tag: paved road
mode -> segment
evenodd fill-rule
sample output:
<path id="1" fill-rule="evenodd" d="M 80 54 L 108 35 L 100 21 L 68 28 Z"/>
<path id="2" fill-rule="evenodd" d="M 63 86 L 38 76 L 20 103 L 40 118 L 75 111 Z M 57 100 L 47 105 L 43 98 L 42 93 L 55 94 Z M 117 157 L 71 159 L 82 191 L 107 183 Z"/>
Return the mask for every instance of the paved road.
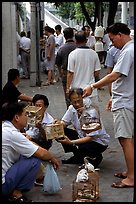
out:
<path id="1" fill-rule="evenodd" d="M 102 117 L 105 128 L 110 135 L 111 135 L 111 139 L 110 144 L 107 150 L 103 154 L 104 158 L 102 162 L 99 167 L 100 167 L 99 175 L 100 175 L 99 187 L 100 189 L 100 197 L 96 202 L 133 202 L 133 188 L 116 189 L 111 187 L 111 183 L 120 179 L 114 177 L 114 173 L 123 171 L 125 168 L 125 163 L 123 155 L 122 150 L 117 140 L 114 139 L 113 125 L 112 120 L 112 113 L 105 110 L 105 107 L 109 97 L 108 88 L 104 86 L 104 90 L 99 90 L 99 101 L 101 117 Z M 26 193 L 28 197 L 32 199 L 36 202 L 72 202 L 72 183 L 76 176 L 79 170 L 79 166 L 77 165 L 65 164 L 61 164 L 60 169 L 57 172 L 60 182 L 62 189 L 60 192 L 55 195 L 48 195 L 43 191 L 42 187 L 34 187 L 31 191 Z M 46 95 L 49 99 L 50 104 L 48 108 L 48 112 L 56 118 L 61 119 L 66 110 L 66 105 L 65 103 L 64 94 L 61 82 L 58 82 L 53 85 L 45 87 L 46 86 L 36 87 L 29 87 L 29 80 L 22 80 L 18 87 L 20 91 L 24 92 L 26 94 L 33 95 L 37 93 L 41 93 Z M 56 156 L 61 163 L 61 159 L 68 158 L 73 154 L 71 153 L 65 154 L 63 150 L 61 145 L 55 141 L 53 141 L 53 145 L 51 148 L 51 150 Z M 102 68 L 100 78 L 106 74 L 106 69 Z M 48 76 L 42 72 L 41 77 L 44 82 Z"/>

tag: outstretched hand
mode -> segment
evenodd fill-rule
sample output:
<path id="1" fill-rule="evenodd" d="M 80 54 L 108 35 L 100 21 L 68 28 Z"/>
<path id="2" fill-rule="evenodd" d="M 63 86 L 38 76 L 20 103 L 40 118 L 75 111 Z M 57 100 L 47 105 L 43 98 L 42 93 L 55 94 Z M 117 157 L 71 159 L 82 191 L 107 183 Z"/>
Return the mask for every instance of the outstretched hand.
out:
<path id="1" fill-rule="evenodd" d="M 82 95 L 83 98 L 92 94 L 92 87 L 90 86 L 88 86 L 84 88 L 83 93 L 83 97 Z"/>

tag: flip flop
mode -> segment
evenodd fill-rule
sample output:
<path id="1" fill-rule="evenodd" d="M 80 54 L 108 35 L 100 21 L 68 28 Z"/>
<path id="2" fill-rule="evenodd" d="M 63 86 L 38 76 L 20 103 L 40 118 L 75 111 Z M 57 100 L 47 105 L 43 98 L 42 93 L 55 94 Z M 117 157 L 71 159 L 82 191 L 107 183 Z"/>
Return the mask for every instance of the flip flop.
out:
<path id="1" fill-rule="evenodd" d="M 120 172 L 122 173 L 115 173 L 114 176 L 120 178 L 124 179 L 128 177 L 122 174 L 124 173 Z"/>
<path id="2" fill-rule="evenodd" d="M 114 182 L 111 186 L 111 187 L 118 188 L 134 188 L 134 186 L 128 185 L 122 182 L 123 181 L 117 181 L 119 182 Z"/>

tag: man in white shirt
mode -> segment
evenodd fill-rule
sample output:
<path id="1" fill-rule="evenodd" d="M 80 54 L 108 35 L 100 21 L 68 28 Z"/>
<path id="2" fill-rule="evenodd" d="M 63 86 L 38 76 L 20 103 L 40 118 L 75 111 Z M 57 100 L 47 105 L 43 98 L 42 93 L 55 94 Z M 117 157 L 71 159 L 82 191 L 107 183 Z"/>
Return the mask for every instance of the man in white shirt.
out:
<path id="1" fill-rule="evenodd" d="M 87 40 L 86 45 L 90 48 L 94 50 L 94 47 L 96 42 L 95 37 L 90 34 L 91 30 L 90 26 L 86 25 L 84 26 L 83 26 L 82 30 L 83 30 L 86 36 Z"/>
<path id="2" fill-rule="evenodd" d="M 55 35 L 55 56 L 56 56 L 59 49 L 64 43 L 64 37 L 62 33 L 61 34 L 61 29 L 62 29 L 61 25 L 56 25 L 55 27 L 55 31 L 57 35 L 56 37 Z"/>
<path id="3" fill-rule="evenodd" d="M 99 115 L 98 110 L 90 101 L 89 96 L 85 99 L 82 98 L 83 90 L 80 88 L 72 88 L 74 89 L 70 89 L 69 96 L 69 97 L 71 104 L 66 112 L 62 118 L 61 122 L 64 126 L 65 137 L 64 140 L 59 140 L 59 141 L 63 146 L 65 152 L 73 152 L 74 156 L 67 160 L 62 160 L 62 163 L 67 164 L 83 164 L 84 162 L 84 157 L 88 156 L 89 158 L 90 156 L 90 161 L 95 167 L 95 168 L 99 165 L 102 160 L 102 152 L 104 152 L 107 148 L 109 143 L 110 137 L 106 132 L 101 120 L 98 115 Z M 102 128 L 97 129 L 87 132 L 82 129 L 81 130 L 82 118 L 82 108 L 84 108 L 89 115 L 89 117 L 100 119 L 101 127 Z M 66 128 L 70 125 L 71 125 L 75 128 L 74 129 Z"/>
<path id="4" fill-rule="evenodd" d="M 29 137 L 23 135 L 20 131 L 26 127 L 27 123 L 27 116 L 25 108 L 27 105 L 22 102 L 18 102 L 9 104 L 2 109 L 3 113 L 3 118 L 4 120 L 2 124 L 2 195 L 6 200 L 6 198 L 13 202 L 33 202 L 24 197 L 23 192 L 27 190 L 31 190 L 33 186 L 41 165 L 41 160 L 49 161 L 53 164 L 56 169 L 59 167 L 59 163 L 51 153 L 45 149 L 41 147 L 29 140 Z"/>
<path id="5" fill-rule="evenodd" d="M 86 36 L 84 32 L 82 31 L 78 31 L 75 35 L 76 45 L 77 43 L 77 48 L 70 53 L 68 57 L 68 64 L 67 71 L 68 69 L 67 78 L 67 87 L 66 92 L 68 95 L 70 87 L 71 88 L 80 88 L 84 89 L 84 87 L 95 81 L 95 76 L 99 75 L 99 72 L 101 68 L 99 59 L 97 53 L 93 50 L 86 46 Z M 96 89 L 91 97 L 92 99 L 96 98 L 96 102 L 97 100 L 98 95 Z"/>
<path id="6" fill-rule="evenodd" d="M 111 187 L 118 188 L 127 188 L 134 187 L 134 42 L 130 36 L 130 30 L 126 24 L 122 23 L 115 23 L 108 28 L 108 33 L 113 45 L 117 48 L 121 50 L 117 60 L 112 72 L 104 77 L 96 83 L 93 83 L 84 89 L 84 93 L 83 97 L 89 96 L 95 88 L 99 88 L 108 84 L 112 82 L 112 98 L 110 99 L 110 103 L 111 109 L 113 113 L 114 128 L 115 132 L 115 138 L 119 138 L 118 139 L 123 151 L 126 164 L 126 170 L 120 173 L 116 173 L 115 176 L 123 179 L 113 183 Z"/>
<path id="7" fill-rule="evenodd" d="M 31 39 L 27 37 L 26 38 L 26 34 L 23 30 L 20 35 L 21 36 L 20 43 L 20 47 L 19 47 L 20 49 L 21 61 L 24 74 L 23 78 L 27 79 L 30 78 L 30 53 L 31 43 Z"/>

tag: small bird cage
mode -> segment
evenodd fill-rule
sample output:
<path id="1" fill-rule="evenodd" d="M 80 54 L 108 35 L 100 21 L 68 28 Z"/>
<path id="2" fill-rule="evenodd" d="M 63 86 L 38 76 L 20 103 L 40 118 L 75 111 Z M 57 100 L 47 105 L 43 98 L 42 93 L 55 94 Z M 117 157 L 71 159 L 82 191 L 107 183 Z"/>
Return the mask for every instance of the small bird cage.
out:
<path id="1" fill-rule="evenodd" d="M 73 181 L 72 192 L 72 198 L 74 202 L 96 202 L 96 201 L 99 197 L 99 175 L 97 171 L 97 170 L 93 169 L 95 170 L 91 171 L 87 170 L 88 179 L 83 182 L 75 180 Z"/>
<path id="2" fill-rule="evenodd" d="M 64 138 L 64 129 L 63 124 L 59 123 L 55 123 L 51 124 L 45 125 L 44 129 L 46 134 L 46 138 L 47 140 L 50 139 L 59 139 L 57 140 Z"/>
<path id="3" fill-rule="evenodd" d="M 88 181 L 82 182 L 76 182 L 74 179 L 72 187 L 73 188 L 72 191 L 72 198 L 74 202 L 96 202 L 96 201 L 99 197 L 99 177 L 98 172 L 89 172 L 88 175 L 89 178 Z"/>
<path id="4" fill-rule="evenodd" d="M 42 118 L 40 113 L 41 107 L 31 106 L 28 105 L 25 109 L 27 114 L 28 119 L 27 120 L 28 125 L 32 126 L 33 128 L 35 125 L 35 124 L 42 121 Z"/>
<path id="5" fill-rule="evenodd" d="M 85 132 L 87 133 L 101 129 L 100 114 L 98 108 L 91 105 L 88 107 L 83 107 L 83 110 L 81 115 L 80 118 L 81 129 Z"/>

